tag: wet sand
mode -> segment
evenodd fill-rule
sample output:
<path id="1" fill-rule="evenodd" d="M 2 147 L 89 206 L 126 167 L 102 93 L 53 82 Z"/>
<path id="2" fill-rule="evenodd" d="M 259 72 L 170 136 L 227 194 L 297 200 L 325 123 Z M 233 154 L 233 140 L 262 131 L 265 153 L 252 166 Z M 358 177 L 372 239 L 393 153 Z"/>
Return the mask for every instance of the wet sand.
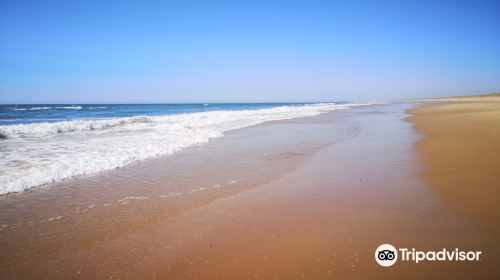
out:
<path id="1" fill-rule="evenodd" d="M 443 199 L 450 203 L 455 209 L 475 222 L 477 226 L 500 237 L 500 102 L 463 102 L 461 103 L 431 104 L 419 107 L 411 111 L 414 116 L 409 119 L 415 123 L 416 130 L 426 136 L 418 144 L 417 148 L 421 153 L 425 168 L 422 173 L 424 177 L 440 195 Z"/>
<path id="2" fill-rule="evenodd" d="M 0 279 L 342 279 L 495 278 L 499 276 L 498 236 L 479 229 L 475 221 L 464 216 L 419 174 L 426 171 L 421 164 L 420 151 L 413 148 L 421 137 L 414 131 L 411 123 L 405 122 L 407 105 L 396 104 L 360 108 L 313 117 L 265 124 L 235 131 L 206 145 L 188 149 L 176 155 L 147 161 L 102 174 L 72 179 L 2 198 L 0 204 L 0 247 Z M 484 251 L 481 262 L 463 263 L 398 263 L 389 269 L 378 266 L 374 259 L 374 251 L 381 243 L 390 243 L 398 247 L 418 248 L 424 250 L 454 248 Z"/>

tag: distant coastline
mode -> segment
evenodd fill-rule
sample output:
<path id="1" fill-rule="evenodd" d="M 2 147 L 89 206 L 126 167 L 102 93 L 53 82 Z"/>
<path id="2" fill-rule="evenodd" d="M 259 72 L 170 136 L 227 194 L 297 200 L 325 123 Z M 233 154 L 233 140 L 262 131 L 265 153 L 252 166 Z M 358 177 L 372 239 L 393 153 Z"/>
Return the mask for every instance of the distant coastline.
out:
<path id="1" fill-rule="evenodd" d="M 479 102 L 488 101 L 500 101 L 500 93 L 491 93 L 489 94 L 474 95 L 462 96 L 453 96 L 449 97 L 433 98 L 424 98 L 414 99 L 411 101 L 428 101 L 435 102 L 433 101 L 442 102 L 454 101 L 467 102 L 476 102 L 481 101 Z"/>

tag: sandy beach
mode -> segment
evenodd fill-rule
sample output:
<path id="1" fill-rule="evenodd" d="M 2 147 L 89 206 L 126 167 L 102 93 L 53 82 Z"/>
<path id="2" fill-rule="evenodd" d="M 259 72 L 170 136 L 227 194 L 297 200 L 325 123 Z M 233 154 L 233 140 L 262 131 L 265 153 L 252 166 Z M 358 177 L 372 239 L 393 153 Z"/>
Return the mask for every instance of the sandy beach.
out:
<path id="1" fill-rule="evenodd" d="M 106 279 L 139 280 L 234 280 L 468 279 L 500 279 L 500 1 L 281 1 L 0 1 L 0 280 L 83 280 Z"/>
<path id="2" fill-rule="evenodd" d="M 500 176 L 498 172 L 500 165 L 500 102 L 462 102 L 458 103 L 429 104 L 410 111 L 414 116 L 410 118 L 418 132 L 425 136 L 423 140 L 418 143 L 417 148 L 422 155 L 422 160 L 425 167 L 422 174 L 426 181 L 430 182 L 434 189 L 441 195 L 442 199 L 450 203 L 455 210 L 460 212 L 475 222 L 477 226 L 497 236 L 500 236 Z"/>
<path id="3" fill-rule="evenodd" d="M 409 103 L 366 106 L 309 117 L 267 123 L 234 131 L 207 144 L 190 148 L 173 155 L 145 161 L 100 174 L 79 177 L 3 197 L 0 201 L 0 279 L 368 279 L 468 279 L 472 278 L 493 279 L 500 277 L 498 250 L 498 175 L 494 172 L 499 165 L 498 104 L 463 104 L 417 105 Z M 434 250 L 445 248 L 483 251 L 481 260 L 476 262 L 420 263 L 401 262 L 387 269 L 376 264 L 374 250 L 384 242 L 400 247 Z"/>

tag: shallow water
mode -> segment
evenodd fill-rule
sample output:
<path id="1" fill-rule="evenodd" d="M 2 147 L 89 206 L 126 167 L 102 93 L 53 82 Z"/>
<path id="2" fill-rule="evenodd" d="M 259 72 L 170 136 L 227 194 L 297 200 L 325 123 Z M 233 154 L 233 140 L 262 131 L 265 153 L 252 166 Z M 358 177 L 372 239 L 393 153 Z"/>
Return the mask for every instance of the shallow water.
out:
<path id="1" fill-rule="evenodd" d="M 32 187 L 66 179 L 75 176 L 95 173 L 122 167 L 135 162 L 158 156 L 172 154 L 194 145 L 204 144 L 213 139 L 221 137 L 229 131 L 275 120 L 283 120 L 316 115 L 323 113 L 367 104 L 328 104 L 236 104 L 144 105 L 76 105 L 72 106 L 48 105 L 0 106 L 0 195 L 13 192 L 19 192 Z M 5 125 L 9 121 L 13 122 Z"/>
<path id="2" fill-rule="evenodd" d="M 3 269 L 27 260 L 31 262 L 47 257 L 60 255 L 70 251 L 80 250 L 139 231 L 152 225 L 173 218 L 181 213 L 208 203 L 222 197 L 228 196 L 273 180 L 293 170 L 318 150 L 347 137 L 354 135 L 358 131 L 347 128 L 341 133 L 331 127 L 336 124 L 305 118 L 296 119 L 269 123 L 228 133 L 225 137 L 217 139 L 207 144 L 195 146 L 170 156 L 166 156 L 135 163 L 126 167 L 97 174 L 74 178 L 34 188 L 25 192 L 10 194 L 0 199 L 0 246 L 2 250 L 0 263 Z"/>

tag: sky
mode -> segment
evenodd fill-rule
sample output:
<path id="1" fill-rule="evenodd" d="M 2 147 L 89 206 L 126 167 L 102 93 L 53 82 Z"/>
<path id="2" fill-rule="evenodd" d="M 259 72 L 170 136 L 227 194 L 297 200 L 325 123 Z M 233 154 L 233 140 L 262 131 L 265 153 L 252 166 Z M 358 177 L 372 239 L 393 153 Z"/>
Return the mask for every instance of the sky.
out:
<path id="1" fill-rule="evenodd" d="M 425 0 L 413 1 L 291 1 L 188 1 L 103 1 L 0 0 L 0 103 L 9 104 L 32 103 L 141 103 L 216 102 L 286 102 L 374 100 L 445 96 L 500 92 L 500 1 L 429 1 Z"/>

